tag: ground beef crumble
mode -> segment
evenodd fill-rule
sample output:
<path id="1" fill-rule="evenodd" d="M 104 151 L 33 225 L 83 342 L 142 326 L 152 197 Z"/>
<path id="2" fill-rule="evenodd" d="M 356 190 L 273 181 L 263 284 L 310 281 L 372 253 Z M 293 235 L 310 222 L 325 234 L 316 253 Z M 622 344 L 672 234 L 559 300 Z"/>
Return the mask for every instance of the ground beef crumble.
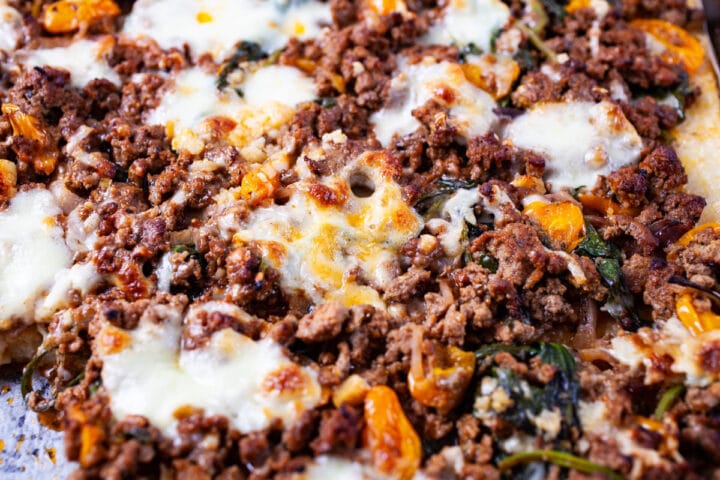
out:
<path id="1" fill-rule="evenodd" d="M 418 129 L 390 142 L 384 173 L 400 186 L 403 198 L 423 220 L 425 227 L 400 247 L 392 276 L 381 289 L 356 272 L 346 272 L 363 287 L 374 287 L 387 308 L 331 302 L 315 304 L 309 296 L 282 288 L 282 272 L 265 259 L 262 241 L 236 242 L 226 225 L 242 225 L 259 206 L 240 196 L 221 209 L 218 198 L 229 191 L 238 192 L 257 162 L 219 135 L 209 139 L 199 154 L 176 150 L 165 126 L 145 124 L 176 72 L 196 63 L 186 49 L 165 49 L 116 34 L 106 59 L 123 84 L 97 79 L 78 89 L 63 69 L 39 66 L 20 73 L 3 71 L 3 100 L 35 118 L 45 140 L 30 139 L 15 131 L 7 114 L 0 117 L 0 156 L 16 166 L 18 187 L 61 184 L 74 201 L 61 217 L 67 228 L 90 224 L 94 243 L 74 259 L 91 262 L 104 277 L 91 296 L 72 298 L 64 316 L 48 325 L 57 369 L 75 374 L 53 379 L 68 459 L 80 462 L 73 478 L 214 478 L 229 479 L 298 478 L 319 455 L 332 455 L 357 460 L 368 452 L 368 414 L 363 408 L 364 389 L 389 385 L 421 442 L 420 469 L 428 478 L 497 479 L 520 473 L 551 478 L 599 478 L 540 462 L 501 473 L 497 462 L 521 449 L 557 449 L 578 455 L 627 476 L 639 471 L 642 478 L 704 478 L 720 466 L 720 383 L 684 388 L 654 424 L 652 418 L 660 396 L 682 380 L 666 358 L 653 359 L 667 376 L 652 384 L 610 354 L 613 338 L 664 323 L 676 314 L 677 298 L 691 290 L 696 305 L 717 316 L 703 291 L 719 290 L 720 232 L 716 227 L 694 232 L 706 200 L 683 190 L 689 179 L 666 134 L 683 120 L 683 113 L 660 98 L 685 87 L 686 68 L 653 51 L 644 33 L 629 24 L 634 18 L 657 17 L 690 29 L 697 25 L 700 13 L 679 0 L 628 0 L 611 4 L 601 20 L 590 7 L 559 15 L 544 1 L 550 22 L 538 33 L 548 55 L 509 22 L 493 49 L 517 34 L 517 78 L 494 112 L 501 126 L 542 101 L 614 101 L 643 140 L 639 162 L 619 168 L 577 195 L 554 192 L 545 197 L 571 204 L 582 213 L 586 241 L 593 230 L 605 250 L 597 255 L 577 247 L 564 252 L 523 210 L 529 199 L 548 193 L 543 178 L 548 158 L 515 147 L 495 132 L 464 139 L 449 119 L 451 107 L 432 100 L 411 111 Z M 182 349 L 202 349 L 214 333 L 229 328 L 254 340 L 271 338 L 291 360 L 314 369 L 324 399 L 287 426 L 278 421 L 259 431 L 240 433 L 224 418 L 188 408 L 177 420 L 178 438 L 170 439 L 141 415 L 115 420 L 101 376 L 103 363 L 91 347 L 101 321 L 131 331 L 145 314 L 162 323 L 152 308 L 160 303 L 182 311 L 192 304 L 215 300 L 233 303 L 246 313 L 242 320 L 219 312 L 197 315 L 182 336 Z M 476 52 L 462 46 L 428 46 L 422 40 L 445 6 L 431 0 L 401 2 L 408 12 L 368 17 L 366 1 L 330 0 L 332 23 L 320 39 L 293 40 L 266 61 L 300 68 L 313 79 L 319 98 L 301 105 L 288 123 L 257 140 L 269 152 L 287 157 L 273 193 L 261 206 L 283 206 L 290 188 L 306 174 L 328 191 L 328 180 L 363 152 L 381 150 L 370 116 L 385 106 L 391 80 L 403 62 L 418 63 L 426 56 L 461 63 Z M 471 355 L 473 371 L 439 381 L 454 392 L 449 409 L 422 398 L 411 377 L 418 364 L 429 379 L 452 369 L 444 363 L 460 352 Z M 462 188 L 478 198 L 462 221 L 459 256 L 447 252 L 447 230 L 428 228 L 448 198 Z M 25 14 L 23 46 L 70 41 L 72 35 L 50 37 L 32 15 L 49 2 L 9 2 Z M 578 416 L 596 402 L 605 405 L 602 429 L 584 431 Z M 720 373 L 720 346 L 709 343 L 697 354 L 706 370 Z M 625 439 L 659 459 L 651 465 L 633 460 Z M 95 23 L 86 34 L 117 33 L 120 19 Z M 336 403 L 332 393 L 350 384 L 363 393 Z M 564 365 L 542 349 L 564 343 Z M 506 1 L 516 18 L 525 15 L 525 2 Z M 612 314 L 616 304 L 632 308 L 633 319 Z M 692 105 L 698 90 L 684 90 L 685 107 Z M 201 61 L 209 70 L 223 68 L 207 55 Z M 321 161 L 307 154 L 314 148 L 324 149 Z M 126 14 L 134 2 L 118 2 Z"/>

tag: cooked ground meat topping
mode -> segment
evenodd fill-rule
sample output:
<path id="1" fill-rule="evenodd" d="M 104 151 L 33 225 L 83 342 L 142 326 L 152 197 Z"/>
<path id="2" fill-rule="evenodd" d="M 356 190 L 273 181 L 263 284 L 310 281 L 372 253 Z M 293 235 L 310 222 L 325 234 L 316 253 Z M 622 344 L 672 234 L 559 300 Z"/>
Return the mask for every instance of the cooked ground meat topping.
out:
<path id="1" fill-rule="evenodd" d="M 672 145 L 672 133 L 700 93 L 692 78 L 698 66 L 689 51 L 674 49 L 657 34 L 696 28 L 701 13 L 679 1 L 429 0 L 272 2 L 268 1 L 66 0 L 8 3 L 1 7 L 2 88 L 0 150 L 0 362 L 29 360 L 31 347 L 12 345 L 18 335 L 38 343 L 37 331 L 47 332 L 24 377 L 51 366 L 52 398 L 28 391 L 29 406 L 57 412 L 66 433 L 66 458 L 79 463 L 74 478 L 562 478 L 705 478 L 720 465 L 718 410 L 720 395 L 720 320 L 717 306 L 720 265 L 720 226 L 699 223 L 706 200 L 683 190 L 688 177 Z M 5 288 L 22 281 L 22 298 L 11 298 Z M 31 256 L 39 252 L 30 266 L 7 246 Z"/>

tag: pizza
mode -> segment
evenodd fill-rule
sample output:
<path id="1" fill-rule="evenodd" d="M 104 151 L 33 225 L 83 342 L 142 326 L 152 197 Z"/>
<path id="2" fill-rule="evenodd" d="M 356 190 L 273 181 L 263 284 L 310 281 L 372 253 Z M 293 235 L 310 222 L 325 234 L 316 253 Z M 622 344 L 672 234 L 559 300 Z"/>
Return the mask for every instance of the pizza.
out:
<path id="1" fill-rule="evenodd" d="M 680 0 L 110 0 L 10 1 L 0 2 L 1 111 L 0 141 L 0 363 L 25 365 L 20 379 L 27 406 L 65 431 L 65 456 L 78 467 L 73 478 L 372 479 L 497 478 L 711 478 L 720 468 L 720 197 L 720 103 L 699 8 Z"/>

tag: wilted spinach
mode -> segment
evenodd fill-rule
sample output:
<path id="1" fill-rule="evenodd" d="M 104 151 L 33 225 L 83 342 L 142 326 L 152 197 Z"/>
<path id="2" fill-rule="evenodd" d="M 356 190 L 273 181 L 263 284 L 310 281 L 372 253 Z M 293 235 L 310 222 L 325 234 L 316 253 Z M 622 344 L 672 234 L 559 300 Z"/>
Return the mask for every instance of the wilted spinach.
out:
<path id="1" fill-rule="evenodd" d="M 575 253 L 592 258 L 603 281 L 610 291 L 603 307 L 611 316 L 622 323 L 625 328 L 634 329 L 639 326 L 640 320 L 635 309 L 634 298 L 627 288 L 623 280 L 620 261 L 621 253 L 615 245 L 605 242 L 594 227 L 586 220 L 586 237 L 580 245 L 576 248 Z"/>
<path id="2" fill-rule="evenodd" d="M 532 431 L 534 427 L 529 415 L 538 415 L 544 410 L 552 411 L 557 409 L 563 418 L 562 429 L 557 438 L 569 438 L 570 427 L 581 428 L 577 410 L 579 399 L 579 385 L 574 358 L 566 346 L 556 343 L 548 343 L 542 342 L 535 345 L 523 346 L 496 344 L 484 346 L 476 351 L 476 358 L 490 368 L 490 372 L 514 402 L 512 406 L 500 414 L 502 418 L 527 431 Z M 510 369 L 493 365 L 493 356 L 501 352 L 506 352 L 526 363 L 533 357 L 539 356 L 543 363 L 553 365 L 557 370 L 552 379 L 546 385 L 536 385 L 522 379 Z"/>
<path id="3" fill-rule="evenodd" d="M 216 83 L 216 87 L 219 89 L 225 88 L 228 84 L 228 77 L 231 72 L 238 68 L 242 62 L 251 61 L 257 61 L 268 57 L 267 53 L 263 51 L 261 47 L 258 43 L 249 41 L 242 41 L 228 62 L 225 63 L 219 73 Z"/>
<path id="4" fill-rule="evenodd" d="M 563 19 L 566 15 L 565 7 L 559 2 L 555 0 L 541 0 L 541 4 L 542 3 L 546 11 L 554 16 L 559 19 Z"/>
<path id="5" fill-rule="evenodd" d="M 421 197 L 415 205 L 416 210 L 426 218 L 430 218 L 437 215 L 442 205 L 448 197 L 460 189 L 467 189 L 476 187 L 478 184 L 477 182 L 441 177 L 433 183 L 433 189 Z"/>

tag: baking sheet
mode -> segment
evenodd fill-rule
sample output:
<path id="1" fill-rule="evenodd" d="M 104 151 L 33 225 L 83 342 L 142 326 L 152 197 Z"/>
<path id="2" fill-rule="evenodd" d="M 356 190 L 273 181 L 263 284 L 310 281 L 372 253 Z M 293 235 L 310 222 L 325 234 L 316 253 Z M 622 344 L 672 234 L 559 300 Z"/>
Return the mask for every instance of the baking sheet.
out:
<path id="1" fill-rule="evenodd" d="M 56 432 L 41 425 L 35 413 L 28 410 L 22 399 L 19 385 L 20 371 L 19 367 L 0 367 L 0 478 L 5 480 L 48 479 L 65 479 L 75 467 L 65 459 L 61 432 Z"/>

